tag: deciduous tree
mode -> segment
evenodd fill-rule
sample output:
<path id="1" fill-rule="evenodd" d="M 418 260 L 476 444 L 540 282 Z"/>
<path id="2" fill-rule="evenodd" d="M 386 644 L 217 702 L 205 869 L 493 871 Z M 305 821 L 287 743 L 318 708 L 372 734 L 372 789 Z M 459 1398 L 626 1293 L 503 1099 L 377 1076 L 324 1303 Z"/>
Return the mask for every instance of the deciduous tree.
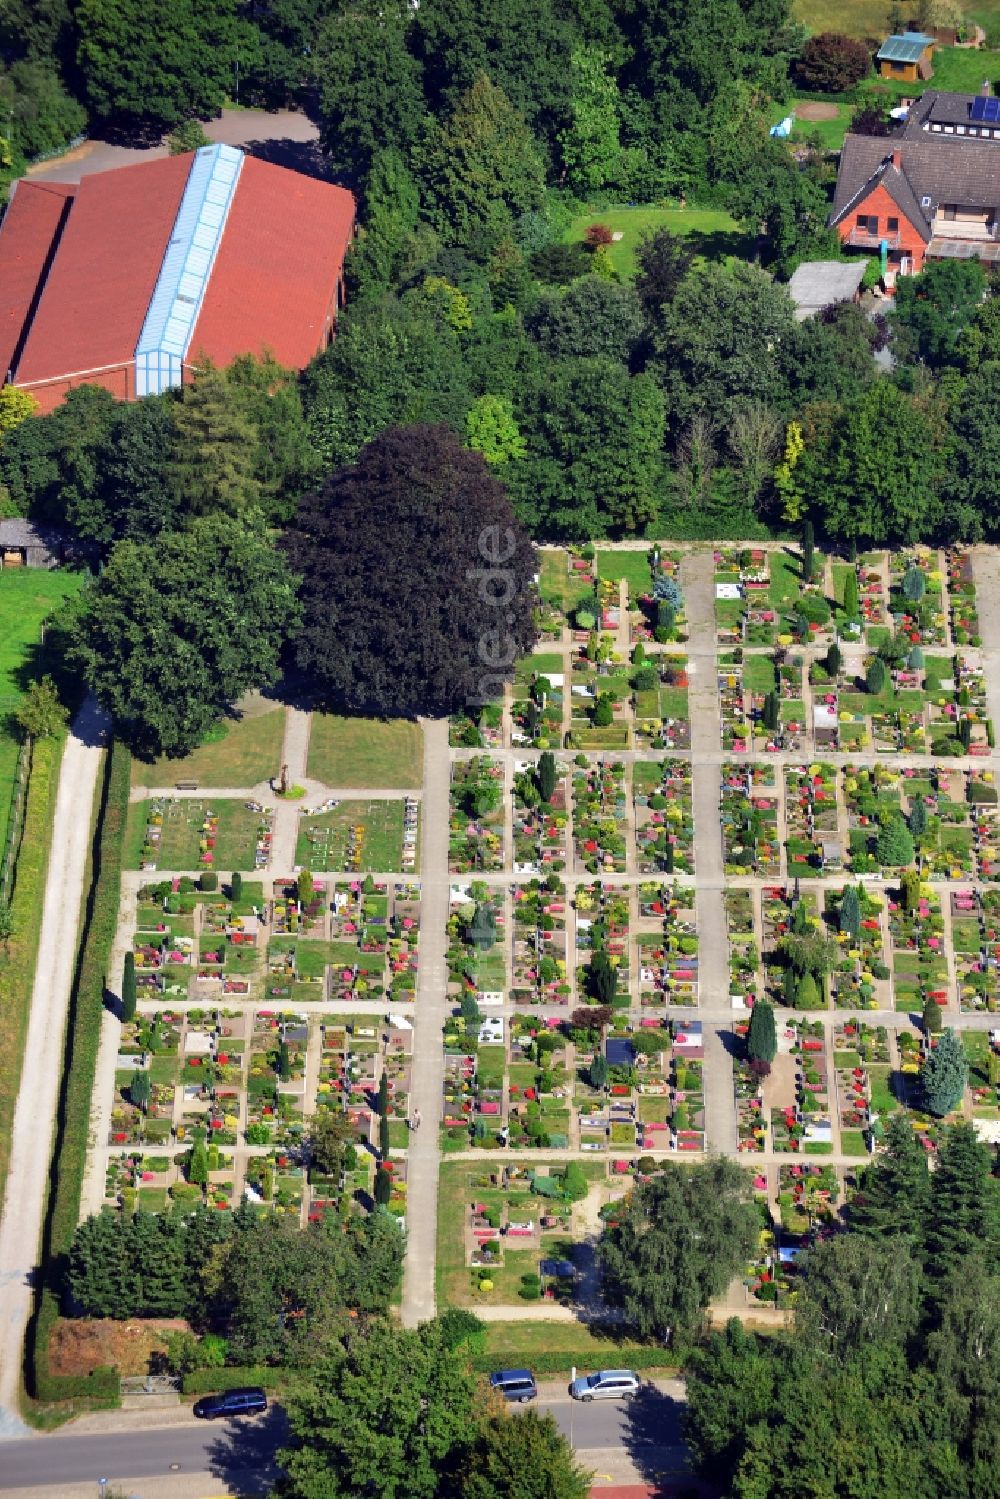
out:
<path id="1" fill-rule="evenodd" d="M 606 1228 L 597 1250 L 608 1292 L 623 1308 L 626 1324 L 641 1337 L 661 1340 L 689 1336 L 698 1330 L 708 1301 L 723 1290 L 747 1256 L 757 1236 L 757 1218 L 751 1203 L 749 1179 L 743 1169 L 724 1157 L 689 1168 L 673 1167 L 636 1186 L 616 1216 L 617 1224 Z"/>
<path id="2" fill-rule="evenodd" d="M 535 555 L 526 534 L 514 521 L 505 494 L 478 453 L 469 452 L 445 427 L 391 428 L 362 452 L 356 465 L 334 474 L 320 493 L 306 497 L 283 544 L 292 566 L 303 575 L 302 597 L 310 627 L 296 638 L 297 660 L 324 700 L 358 712 L 404 714 L 449 712 L 464 704 L 494 698 L 533 639 Z"/>
<path id="3" fill-rule="evenodd" d="M 208 517 L 148 545 L 126 540 L 116 545 L 100 577 L 88 585 L 72 645 L 73 658 L 129 743 L 140 753 L 180 755 L 189 752 L 246 690 L 275 681 L 279 650 L 299 616 L 293 580 L 283 560 L 248 516 L 237 527 L 224 517 Z"/>

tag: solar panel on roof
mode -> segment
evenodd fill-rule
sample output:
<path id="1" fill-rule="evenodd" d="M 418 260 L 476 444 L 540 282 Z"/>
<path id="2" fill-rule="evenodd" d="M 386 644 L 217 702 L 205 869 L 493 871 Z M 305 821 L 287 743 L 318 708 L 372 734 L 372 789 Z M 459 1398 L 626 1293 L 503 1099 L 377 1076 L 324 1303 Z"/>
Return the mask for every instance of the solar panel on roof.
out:
<path id="1" fill-rule="evenodd" d="M 972 102 L 970 119 L 975 122 L 1000 122 L 1000 97 L 988 96 L 977 96 Z"/>

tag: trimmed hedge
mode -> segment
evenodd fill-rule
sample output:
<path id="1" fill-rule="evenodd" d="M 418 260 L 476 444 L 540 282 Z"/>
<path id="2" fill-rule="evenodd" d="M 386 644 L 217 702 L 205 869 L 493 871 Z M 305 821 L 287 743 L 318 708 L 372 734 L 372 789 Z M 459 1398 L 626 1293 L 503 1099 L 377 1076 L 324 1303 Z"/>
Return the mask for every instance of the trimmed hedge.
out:
<path id="1" fill-rule="evenodd" d="M 246 1386 L 256 1386 L 271 1390 L 285 1387 L 295 1378 L 296 1372 L 282 1367 L 246 1367 L 233 1366 L 191 1371 L 183 1377 L 182 1390 L 185 1395 L 198 1395 L 206 1393 L 222 1392 Z"/>
<path id="2" fill-rule="evenodd" d="M 122 854 L 129 799 L 130 755 L 116 740 L 106 758 L 93 848 L 90 890 L 83 917 L 82 937 L 67 1025 L 67 1037 L 48 1200 L 42 1239 L 43 1285 L 28 1333 L 27 1383 L 30 1395 L 43 1402 L 85 1397 L 105 1403 L 118 1399 L 118 1372 L 101 1368 L 81 1377 L 53 1376 L 48 1369 L 48 1344 L 59 1313 L 65 1257 L 77 1226 L 89 1138 L 91 1102 L 105 999 L 106 976 L 117 925 L 120 896 Z"/>

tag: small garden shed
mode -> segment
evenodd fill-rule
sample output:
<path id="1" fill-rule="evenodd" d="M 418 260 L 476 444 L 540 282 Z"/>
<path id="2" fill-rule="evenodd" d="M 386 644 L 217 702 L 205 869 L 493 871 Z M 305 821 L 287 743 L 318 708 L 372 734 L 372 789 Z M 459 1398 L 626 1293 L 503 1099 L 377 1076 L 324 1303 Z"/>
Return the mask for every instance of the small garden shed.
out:
<path id="1" fill-rule="evenodd" d="M 38 526 L 22 518 L 0 519 L 0 568 L 17 567 L 31 567 L 54 568 L 64 559 L 65 539 L 63 533 L 54 528 Z"/>

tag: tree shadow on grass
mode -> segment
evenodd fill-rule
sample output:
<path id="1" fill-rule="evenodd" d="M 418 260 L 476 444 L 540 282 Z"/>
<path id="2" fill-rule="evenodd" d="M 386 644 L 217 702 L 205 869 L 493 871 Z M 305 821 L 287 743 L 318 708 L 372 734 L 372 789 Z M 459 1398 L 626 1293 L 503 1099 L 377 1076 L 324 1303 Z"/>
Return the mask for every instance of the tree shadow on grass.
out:
<path id="1" fill-rule="evenodd" d="M 289 1428 L 283 1408 L 270 1403 L 267 1411 L 262 1417 L 227 1420 L 208 1450 L 209 1469 L 229 1490 L 242 1496 L 269 1494 L 281 1474 L 276 1458 L 277 1451 L 289 1443 Z"/>
<path id="2" fill-rule="evenodd" d="M 721 230 L 702 232 L 691 230 L 685 234 L 684 241 L 697 257 L 710 261 L 720 261 L 730 257 L 745 259 L 751 257 L 756 247 L 754 238 L 738 230 L 727 231 Z"/>

